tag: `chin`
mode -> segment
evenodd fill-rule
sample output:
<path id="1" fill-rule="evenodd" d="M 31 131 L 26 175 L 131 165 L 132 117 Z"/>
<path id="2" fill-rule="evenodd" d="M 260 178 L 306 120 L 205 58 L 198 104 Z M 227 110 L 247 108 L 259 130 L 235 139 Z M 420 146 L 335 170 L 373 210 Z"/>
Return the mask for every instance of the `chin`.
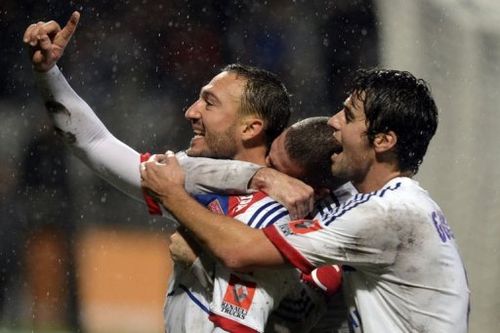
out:
<path id="1" fill-rule="evenodd" d="M 186 151 L 186 153 L 187 155 L 192 157 L 196 157 L 200 156 L 200 151 L 196 149 L 194 149 L 191 147 L 189 147 Z"/>
<path id="2" fill-rule="evenodd" d="M 197 149 L 189 148 L 186 152 L 187 155 L 191 157 L 214 157 L 211 155 L 213 155 L 209 150 L 203 149 Z"/>

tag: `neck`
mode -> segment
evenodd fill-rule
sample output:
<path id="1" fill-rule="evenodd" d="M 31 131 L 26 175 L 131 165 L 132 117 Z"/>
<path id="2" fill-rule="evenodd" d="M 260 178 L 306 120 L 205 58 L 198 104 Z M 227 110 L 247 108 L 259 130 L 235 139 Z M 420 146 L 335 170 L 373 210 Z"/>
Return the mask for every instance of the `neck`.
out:
<path id="1" fill-rule="evenodd" d="M 267 148 L 264 146 L 257 146 L 255 147 L 254 147 L 242 149 L 232 158 L 235 160 L 244 161 L 249 162 L 260 165 L 265 166 L 265 159 L 267 151 Z"/>
<path id="2" fill-rule="evenodd" d="M 391 180 L 397 177 L 408 176 L 408 174 L 402 172 L 398 168 L 393 165 L 389 164 L 377 164 L 372 166 L 363 179 L 356 180 L 352 182 L 356 189 L 361 193 L 367 193 L 376 191 L 380 189 Z"/>

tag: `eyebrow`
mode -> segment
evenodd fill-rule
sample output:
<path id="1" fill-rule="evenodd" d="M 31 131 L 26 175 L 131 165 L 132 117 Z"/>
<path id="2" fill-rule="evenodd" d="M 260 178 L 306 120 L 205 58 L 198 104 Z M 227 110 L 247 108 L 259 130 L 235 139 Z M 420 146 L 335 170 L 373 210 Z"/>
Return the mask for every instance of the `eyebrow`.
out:
<path id="1" fill-rule="evenodd" d="M 344 107 L 352 118 L 353 114 L 354 116 L 353 104 L 352 99 L 349 99 L 350 104 L 348 104 L 345 100 L 343 104 Z"/>
<path id="2" fill-rule="evenodd" d="M 200 97 L 204 98 L 205 99 L 213 99 L 216 103 L 220 103 L 220 101 L 218 97 L 212 92 L 207 90 L 204 88 L 203 87 L 200 93 Z"/>

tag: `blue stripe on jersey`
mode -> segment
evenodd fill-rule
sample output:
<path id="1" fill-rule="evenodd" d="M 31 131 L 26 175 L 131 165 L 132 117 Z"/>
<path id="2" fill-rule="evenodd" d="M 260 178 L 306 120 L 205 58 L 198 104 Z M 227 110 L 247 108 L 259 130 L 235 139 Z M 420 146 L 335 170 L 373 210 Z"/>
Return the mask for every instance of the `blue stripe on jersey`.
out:
<path id="1" fill-rule="evenodd" d="M 334 210 L 340 206 L 340 202 L 338 198 L 336 197 L 334 193 L 329 193 L 331 194 L 327 197 L 319 201 L 315 210 L 311 216 L 313 218 L 316 214 L 318 211 L 323 219 L 334 212 Z"/>
<path id="2" fill-rule="evenodd" d="M 285 208 L 279 203 L 275 201 L 271 201 L 266 203 L 257 209 L 256 211 L 246 223 L 249 226 L 253 228 L 263 228 L 274 223 L 288 214 Z M 195 198 L 199 203 L 207 207 L 211 203 L 216 200 L 217 200 L 225 215 L 227 215 L 229 208 L 229 198 L 232 197 L 227 195 L 209 194 L 202 194 L 200 195 L 196 195 Z M 277 206 L 272 209 L 260 218 L 259 216 L 264 210 L 275 204 Z M 281 209 L 284 211 L 271 218 L 270 217 L 274 214 Z"/>
<path id="3" fill-rule="evenodd" d="M 277 206 L 271 209 L 261 218 L 259 220 L 255 225 L 254 228 L 261 228 L 261 226 L 270 215 L 274 213 L 278 210 L 282 209 L 282 207 L 279 203 Z"/>
<path id="4" fill-rule="evenodd" d="M 268 226 L 273 224 L 282 218 L 289 214 L 287 210 L 284 207 L 282 212 L 278 214 L 273 218 L 269 221 L 262 225 L 261 228 L 264 228 Z"/>
<path id="5" fill-rule="evenodd" d="M 392 191 L 396 190 L 401 186 L 401 182 L 399 182 L 394 185 L 386 187 L 380 190 L 374 192 L 363 194 L 359 193 L 355 195 L 352 199 L 348 201 L 341 206 L 336 209 L 332 214 L 325 219 L 324 225 L 327 226 L 343 215 L 347 212 L 356 207 L 360 205 L 369 201 L 373 197 L 383 197 L 387 191 Z"/>
<path id="6" fill-rule="evenodd" d="M 253 222 L 262 211 L 268 207 L 274 204 L 278 204 L 277 203 L 276 201 L 272 201 L 263 205 L 259 208 L 256 211 L 252 216 L 247 223 L 247 225 L 249 225 L 253 224 Z"/>
<path id="7" fill-rule="evenodd" d="M 196 298 L 189 290 L 185 285 L 181 284 L 179 284 L 179 287 L 184 290 L 192 301 L 202 310 L 208 314 L 210 314 L 210 313 L 209 309 Z"/>

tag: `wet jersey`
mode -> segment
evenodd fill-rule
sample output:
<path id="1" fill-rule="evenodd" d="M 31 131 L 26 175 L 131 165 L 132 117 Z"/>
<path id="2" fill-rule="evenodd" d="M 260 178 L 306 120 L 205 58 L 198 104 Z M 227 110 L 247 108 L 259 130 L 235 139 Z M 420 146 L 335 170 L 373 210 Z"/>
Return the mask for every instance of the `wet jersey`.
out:
<path id="1" fill-rule="evenodd" d="M 185 268 L 174 265 L 173 277 L 170 283 L 165 311 L 165 317 L 168 332 L 211 332 L 217 329 L 214 325 L 225 330 L 233 331 L 237 329 L 241 332 L 262 332 L 270 312 L 289 291 L 293 283 L 299 283 L 297 270 L 289 268 L 276 270 L 268 269 L 257 270 L 251 273 L 237 273 L 228 269 L 219 263 L 201 255 L 200 260 L 191 267 Z M 243 196 L 201 195 L 196 196 L 197 200 L 213 212 L 233 217 L 253 228 L 264 228 L 276 222 L 289 220 L 288 212 L 282 205 L 261 192 Z M 209 283 L 204 283 L 205 279 L 202 274 L 208 275 L 208 280 L 212 280 L 213 286 Z M 200 270 L 199 263 L 204 266 Z"/>
<path id="2" fill-rule="evenodd" d="M 357 332 L 467 332 L 469 290 L 465 271 L 451 230 L 440 208 L 418 184 L 409 178 L 400 177 L 391 180 L 381 189 L 373 193 L 357 194 L 329 214 L 317 214 L 314 219 L 279 223 L 264 229 L 265 234 L 295 266 L 304 271 L 309 271 L 313 268 L 328 263 L 342 264 L 344 269 L 343 284 L 350 311 L 350 327 Z"/>

